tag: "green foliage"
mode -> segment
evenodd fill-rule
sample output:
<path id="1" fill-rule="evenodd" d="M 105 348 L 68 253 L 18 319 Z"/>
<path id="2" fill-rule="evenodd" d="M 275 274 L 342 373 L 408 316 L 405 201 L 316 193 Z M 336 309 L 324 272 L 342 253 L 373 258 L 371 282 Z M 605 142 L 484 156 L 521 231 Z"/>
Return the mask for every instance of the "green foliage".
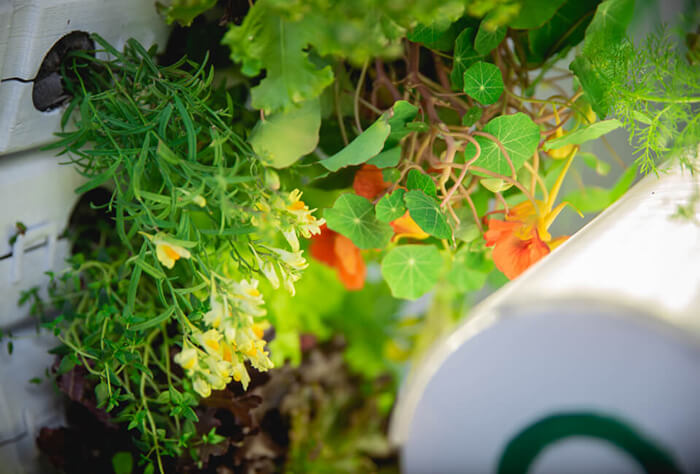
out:
<path id="1" fill-rule="evenodd" d="M 451 269 L 447 276 L 447 280 L 460 292 L 471 292 L 480 290 L 485 285 L 488 275 L 493 269 L 493 261 L 486 258 L 483 250 L 479 251 L 471 248 L 465 245 L 456 253 L 453 260 Z"/>
<path id="2" fill-rule="evenodd" d="M 455 90 L 463 90 L 464 86 L 464 73 L 471 65 L 482 59 L 482 55 L 475 50 L 474 45 L 474 41 L 476 32 L 474 28 L 468 27 L 459 34 L 455 41 L 453 59 L 453 67 L 450 75 L 452 86 Z"/>
<path id="3" fill-rule="evenodd" d="M 456 0 L 445 2 L 434 0 L 421 0 L 408 4 L 396 4 L 375 0 L 329 3 L 321 0 L 303 1 L 260 0 L 253 5 L 240 26 L 232 25 L 223 41 L 231 50 L 231 59 L 242 64 L 242 72 L 249 76 L 256 76 L 264 69 L 267 75 L 251 92 L 253 106 L 269 113 L 318 96 L 334 80 L 330 66 L 319 66 L 310 56 L 309 50 L 317 55 L 347 58 L 356 64 L 361 64 L 378 53 L 389 58 L 400 54 L 400 42 L 408 28 L 419 22 L 428 23 L 446 16 L 454 19 L 463 9 L 462 3 Z"/>
<path id="4" fill-rule="evenodd" d="M 216 0 L 170 0 L 165 6 L 157 2 L 157 7 L 165 14 L 167 23 L 177 22 L 184 26 L 190 26 L 193 20 L 199 15 L 210 9 L 216 5 Z"/>
<path id="5" fill-rule="evenodd" d="M 579 43 L 583 40 L 585 31 L 593 16 L 600 0 L 566 0 L 551 18 L 540 27 L 528 30 L 527 35 L 528 44 L 527 51 L 528 62 L 539 64 L 563 50 Z"/>
<path id="6" fill-rule="evenodd" d="M 404 215 L 406 208 L 404 204 L 404 197 L 405 191 L 402 189 L 397 189 L 390 194 L 386 194 L 377 202 L 375 210 L 377 219 L 382 222 L 390 222 Z"/>
<path id="7" fill-rule="evenodd" d="M 397 101 L 391 109 L 379 117 L 372 125 L 353 140 L 350 144 L 334 155 L 319 162 L 329 171 L 337 171 L 341 168 L 364 163 L 372 158 L 376 158 L 375 163 L 382 165 L 393 162 L 400 153 L 400 149 L 396 149 L 399 142 L 409 131 L 406 127 L 406 123 L 412 120 L 416 115 L 418 108 L 404 101 Z M 386 154 L 378 156 L 383 149 Z"/>
<path id="8" fill-rule="evenodd" d="M 483 113 L 483 108 L 475 106 L 467 110 L 466 114 L 462 118 L 462 125 L 469 127 L 473 125 L 482 117 Z"/>
<path id="9" fill-rule="evenodd" d="M 393 233 L 391 226 L 383 222 L 378 221 L 375 215 L 374 207 L 370 201 L 363 197 L 353 194 L 342 194 L 335 202 L 332 208 L 326 209 L 324 216 L 329 228 L 347 237 L 361 249 L 382 248 L 388 243 Z"/>
<path id="10" fill-rule="evenodd" d="M 700 82 L 698 78 L 697 65 L 693 65 L 680 55 L 678 47 L 670 37 L 668 31 L 662 30 L 656 34 L 650 35 L 641 46 L 635 48 L 624 81 L 620 78 L 610 85 L 610 96 L 614 103 L 613 112 L 628 131 L 642 172 L 656 171 L 656 163 L 665 156 L 671 156 L 692 167 L 693 158 L 698 156 L 697 144 L 700 139 L 700 115 L 697 108 L 700 103 Z"/>
<path id="11" fill-rule="evenodd" d="M 368 159 L 367 163 L 375 166 L 381 169 L 386 168 L 393 169 L 399 162 L 401 158 L 401 153 L 402 151 L 400 146 L 393 146 L 395 147 L 383 151 L 369 160 Z"/>
<path id="12" fill-rule="evenodd" d="M 420 43 L 429 48 L 441 51 L 449 51 L 453 49 L 455 41 L 460 32 L 471 22 L 468 18 L 463 18 L 456 21 L 448 16 L 440 16 L 432 23 L 428 25 L 418 24 L 407 34 L 407 39 L 414 42 Z"/>
<path id="13" fill-rule="evenodd" d="M 508 26 L 515 29 L 532 29 L 540 27 L 556 13 L 565 0 L 523 0 L 520 4 L 519 14 L 509 21 Z"/>
<path id="14" fill-rule="evenodd" d="M 479 61 L 467 69 L 464 74 L 464 92 L 480 103 L 486 105 L 492 104 L 498 101 L 503 92 L 504 86 L 500 69 L 495 65 L 481 61 Z"/>
<path id="15" fill-rule="evenodd" d="M 349 166 L 361 164 L 378 155 L 382 150 L 391 130 L 387 117 L 383 114 L 378 120 L 357 137 L 346 147 L 334 155 L 319 162 L 326 168 L 331 171 L 337 171 L 341 168 Z"/>
<path id="16" fill-rule="evenodd" d="M 86 390 L 93 390 L 99 407 L 104 409 L 114 421 L 137 431 L 138 441 L 163 473 L 162 456 L 179 456 L 200 439 L 192 423 L 198 419 L 191 407 L 206 393 L 192 373 L 176 374 L 170 367 L 187 346 L 194 351 L 203 333 L 211 328 L 206 316 L 216 312 L 215 297 L 227 298 L 251 282 L 257 274 L 274 275 L 279 271 L 288 290 L 306 262 L 294 253 L 276 248 L 280 229 L 295 232 L 297 216 L 288 214 L 291 198 L 265 186 L 268 171 L 230 125 L 235 113 L 232 99 L 225 94 L 221 102 L 215 102 L 212 88 L 213 72 L 200 65 L 182 60 L 168 67 L 156 65 L 151 53 L 132 39 L 120 53 L 98 36 L 93 38 L 111 58 L 105 61 L 78 51 L 75 58 L 90 62 L 67 86 L 76 95 L 64 121 L 73 110 L 78 111 L 74 131 L 64 132 L 56 145 L 87 179 L 77 192 L 83 192 L 109 183 L 111 196 L 101 209 L 114 212 L 114 228 L 103 230 L 102 237 L 88 244 L 85 253 L 77 252 L 64 272 L 52 275 L 49 303 L 61 313 L 45 324 L 63 343 L 59 373 L 67 373 L 79 365 L 88 373 Z M 253 318 L 262 316 L 257 301 L 244 310 L 233 302 L 226 324 L 234 325 L 238 331 L 251 330 Z M 272 364 L 256 351 L 259 360 L 248 360 L 262 371 Z M 195 364 L 209 364 L 209 353 L 200 348 Z M 240 350 L 228 355 L 244 368 Z M 221 386 L 219 381 L 204 382 L 206 390 Z M 312 216 L 304 214 L 302 226 L 313 225 Z"/>
<path id="17" fill-rule="evenodd" d="M 434 198 L 437 196 L 437 190 L 434 181 L 427 175 L 420 171 L 415 169 L 411 169 L 408 174 L 406 185 L 408 190 L 419 190 L 425 193 L 425 194 Z"/>
<path id="18" fill-rule="evenodd" d="M 474 42 L 474 48 L 476 52 L 484 56 L 486 56 L 502 42 L 505 37 L 507 30 L 506 26 L 490 27 L 488 21 L 482 21 L 479 26 Z"/>
<path id="19" fill-rule="evenodd" d="M 515 114 L 500 116 L 493 119 L 484 127 L 483 131 L 495 137 L 500 143 L 508 154 L 511 164 L 501 150 L 497 142 L 489 138 L 480 135 L 475 138 L 481 148 L 481 153 L 473 165 L 510 177 L 513 171 L 517 172 L 526 160 L 532 156 L 538 146 L 540 135 L 539 127 L 526 115 L 522 113 Z M 476 154 L 476 147 L 470 142 L 465 149 L 465 161 L 472 159 Z"/>
<path id="20" fill-rule="evenodd" d="M 591 153 L 583 152 L 579 152 L 577 156 L 581 157 L 585 165 L 594 170 L 595 170 L 598 175 L 604 176 L 608 174 L 610 170 L 610 164 L 606 162 L 599 159 L 598 157 Z"/>
<path id="21" fill-rule="evenodd" d="M 263 68 L 266 73 L 265 78 L 255 87 L 251 88 L 252 106 L 269 114 L 276 111 L 289 109 L 292 105 L 316 98 L 333 80 L 333 74 L 330 66 L 320 67 L 312 62 L 306 49 L 314 39 L 315 28 L 309 20 L 293 21 L 282 16 L 274 15 L 271 10 L 275 2 L 262 0 L 256 3 L 246 16 L 242 25 L 231 27 L 222 41 L 231 48 L 231 58 L 236 62 L 242 62 L 242 73 L 251 76 L 258 75 Z"/>
<path id="22" fill-rule="evenodd" d="M 402 138 L 412 131 L 407 125 L 416 117 L 419 109 L 414 105 L 404 100 L 400 100 L 395 102 L 389 112 L 387 112 L 389 125 L 391 130 L 385 144 L 385 150 L 391 149 L 397 146 Z"/>
<path id="23" fill-rule="evenodd" d="M 623 195 L 629 188 L 634 181 L 637 169 L 629 166 L 611 189 L 606 189 L 595 186 L 589 186 L 584 189 L 572 192 L 564 197 L 563 201 L 570 203 L 573 207 L 582 212 L 587 213 L 598 212 L 608 207 Z"/>
<path id="24" fill-rule="evenodd" d="M 404 197 L 404 201 L 411 217 L 422 230 L 429 234 L 441 239 L 449 239 L 451 236 L 451 229 L 447 222 L 444 214 L 440 208 L 438 202 L 435 198 L 425 194 L 425 192 L 416 189 L 406 193 Z"/>
<path id="25" fill-rule="evenodd" d="M 321 121 L 320 103 L 316 98 L 303 102 L 300 106 L 275 114 L 258 123 L 251 133 L 249 143 L 258 156 L 267 164 L 275 168 L 284 168 L 290 166 L 303 156 L 312 152 L 318 144 Z"/>
<path id="26" fill-rule="evenodd" d="M 431 245 L 403 245 L 394 248 L 386 254 L 382 261 L 381 271 L 390 288 L 393 295 L 398 298 L 415 299 L 430 291 L 437 281 L 441 271 L 442 258 L 437 248 Z"/>
<path id="27" fill-rule="evenodd" d="M 565 134 L 560 137 L 546 141 L 542 148 L 545 150 L 556 149 L 568 145 L 579 145 L 597 139 L 606 134 L 621 127 L 622 123 L 616 119 L 610 119 L 592 123 L 582 127 L 575 131 Z"/>
<path id="28" fill-rule="evenodd" d="M 594 111 L 602 119 L 608 115 L 614 100 L 610 93 L 615 83 L 624 80 L 633 53 L 631 46 L 626 38 L 626 30 L 632 18 L 634 10 L 634 0 L 605 0 L 598 6 L 595 14 L 587 29 L 581 54 L 577 56 L 571 64 L 571 69 L 577 76 Z"/>
<path id="29" fill-rule="evenodd" d="M 226 368 L 224 345 L 247 374 L 246 363 L 267 371 L 266 339 L 273 334 L 270 359 L 307 368 L 291 375 L 289 365 L 275 373 L 295 379 L 280 411 L 291 424 L 288 450 L 278 457 L 293 472 L 375 472 L 372 456 L 389 456 L 378 419 L 356 397 L 361 389 L 386 414 L 393 400 L 393 387 L 376 394 L 368 380 L 400 370 L 399 363 L 415 356 L 463 315 L 474 292 L 504 284 L 504 253 L 487 249 L 483 235 L 514 204 L 536 200 L 537 209 L 513 235 L 524 240 L 531 228 L 548 228 L 558 209 L 557 193 L 575 153 L 600 175 L 611 167 L 594 155 L 578 152 L 578 146 L 624 125 L 638 142 L 642 163 L 654 162 L 656 154 L 681 151 L 698 141 L 697 76 L 662 34 L 635 49 L 624 33 L 632 15 L 632 0 L 586 0 L 379 1 L 260 0 L 240 8 L 228 5 L 224 18 L 235 18 L 223 40 L 240 69 L 216 71 L 222 85 L 215 89 L 213 70 L 185 60 L 168 67 L 158 66 L 150 53 L 131 40 L 123 54 L 99 41 L 110 61 L 77 53 L 63 80 L 76 98 L 69 109 L 78 117 L 74 131 L 64 133 L 57 145 L 87 178 L 79 193 L 107 185 L 111 191 L 103 209 L 113 212 L 114 230 L 102 230 L 73 255 L 68 271 L 54 275 L 50 306 L 29 292 L 24 298 L 38 312 L 57 309 L 59 316 L 45 324 L 61 338 L 59 374 L 87 370 L 86 389 L 115 422 L 132 429 L 145 453 L 146 472 L 164 469 L 161 456 L 187 457 L 202 466 L 214 445 L 226 444 L 237 458 L 252 443 L 232 442 L 199 418 L 209 395 L 214 405 L 234 392 L 225 386 L 241 375 L 215 380 L 220 366 L 207 363 L 215 351 Z M 618 198 L 633 182 L 637 171 L 630 167 L 611 190 L 584 186 L 564 199 L 587 213 L 600 210 Z M 339 333 L 344 337 L 343 359 L 358 375 L 337 385 L 341 359 L 313 346 L 312 339 L 329 345 Z M 168 17 L 186 23 L 212 4 L 197 0 L 172 2 Z M 417 226 L 431 237 L 400 246 L 390 223 L 407 214 L 406 227 Z M 399 299 L 416 299 L 436 288 L 425 314 L 397 317 Z M 570 91 L 556 63 L 585 36 L 584 44 L 572 67 L 577 76 Z M 257 316 L 241 312 L 240 304 L 253 300 Z M 315 207 L 323 211 L 328 231 L 310 213 Z M 269 392 L 254 378 L 257 393 L 267 405 Z M 589 103 L 601 118 L 612 113 L 613 120 L 593 121 Z M 541 95 L 540 84 L 555 85 L 551 96 Z M 204 331 L 221 340 L 203 346 Z M 381 169 L 356 172 L 365 162 Z M 217 317 L 236 325 L 226 332 Z M 228 337 L 244 336 L 232 347 Z M 370 439 L 362 433 L 372 420 Z M 245 292 L 231 293 L 245 282 Z"/>
<path id="30" fill-rule="evenodd" d="M 115 474 L 131 474 L 133 469 L 133 458 L 130 452 L 118 452 L 113 456 L 112 461 L 112 466 Z"/>
<path id="31" fill-rule="evenodd" d="M 700 86 L 697 80 L 697 69 L 679 55 L 675 46 L 665 30 L 649 36 L 641 46 L 634 47 L 625 36 L 627 27 L 633 16 L 633 0 L 607 0 L 600 4 L 587 30 L 582 53 L 572 62 L 571 69 L 575 72 L 594 111 L 602 118 L 611 113 L 621 121 L 629 132 L 642 173 L 655 170 L 659 155 L 679 156 L 686 164 L 690 163 L 688 156 L 697 156 L 695 145 L 700 137 L 700 122 L 693 105 L 700 102 Z"/>

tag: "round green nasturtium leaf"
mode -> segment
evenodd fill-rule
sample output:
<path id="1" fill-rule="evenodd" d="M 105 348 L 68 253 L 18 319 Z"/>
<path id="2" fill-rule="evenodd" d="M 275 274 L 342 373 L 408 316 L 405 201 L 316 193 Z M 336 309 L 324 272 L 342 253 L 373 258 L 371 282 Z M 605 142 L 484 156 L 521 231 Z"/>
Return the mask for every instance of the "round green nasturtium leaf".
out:
<path id="1" fill-rule="evenodd" d="M 293 106 L 287 111 L 274 114 L 258 122 L 251 134 L 249 142 L 255 152 L 266 163 L 275 168 L 285 168 L 291 165 L 303 156 L 313 152 L 318 144 L 321 120 L 320 103 L 317 98 L 303 102 L 300 106 Z"/>
<path id="2" fill-rule="evenodd" d="M 411 217 L 424 232 L 441 239 L 449 239 L 452 234 L 451 228 L 448 224 L 444 214 L 440 208 L 438 201 L 434 198 L 427 195 L 421 190 L 411 190 L 406 193 L 404 197 L 404 201 Z"/>
<path id="3" fill-rule="evenodd" d="M 500 116 L 493 119 L 486 124 L 483 131 L 493 136 L 500 141 L 510 158 L 516 172 L 521 168 L 525 161 L 531 157 L 537 148 L 540 138 L 540 130 L 530 117 L 519 111 L 518 113 Z M 497 143 L 491 139 L 483 136 L 474 137 L 481 147 L 481 154 L 472 165 L 506 176 L 512 176 L 512 169 Z M 468 143 L 465 148 L 464 155 L 465 162 L 470 160 L 476 155 L 476 148 L 472 143 Z M 480 175 L 484 174 L 474 170 L 474 174 Z"/>
<path id="4" fill-rule="evenodd" d="M 441 271 L 442 261 L 441 255 L 434 245 L 403 245 L 395 248 L 386 254 L 381 263 L 381 272 L 388 284 L 394 297 L 408 299 L 416 299 L 431 290 L 437 281 Z"/>
<path id="5" fill-rule="evenodd" d="M 481 107 L 477 106 L 473 106 L 468 110 L 462 118 L 462 125 L 469 127 L 473 125 L 482 117 L 483 111 Z"/>
<path id="6" fill-rule="evenodd" d="M 464 92 L 483 105 L 490 105 L 498 101 L 504 90 L 504 85 L 500 69 L 495 65 L 481 61 L 479 61 L 468 68 L 464 73 Z"/>
<path id="7" fill-rule="evenodd" d="M 403 189 L 397 189 L 390 194 L 387 194 L 382 197 L 376 205 L 376 209 L 375 209 L 377 220 L 384 222 L 390 222 L 402 216 L 407 211 L 403 200 L 405 192 Z"/>
<path id="8" fill-rule="evenodd" d="M 364 197 L 349 193 L 338 197 L 333 207 L 325 210 L 324 217 L 329 228 L 345 236 L 361 249 L 381 248 L 387 245 L 393 234 L 393 230 L 391 226 L 376 219 L 373 204 Z"/>

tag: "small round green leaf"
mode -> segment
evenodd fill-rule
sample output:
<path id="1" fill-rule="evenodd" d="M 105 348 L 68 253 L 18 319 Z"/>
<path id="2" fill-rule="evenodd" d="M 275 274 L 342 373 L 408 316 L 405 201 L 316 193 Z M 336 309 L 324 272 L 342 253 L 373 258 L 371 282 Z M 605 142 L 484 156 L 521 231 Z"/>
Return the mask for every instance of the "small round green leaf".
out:
<path id="1" fill-rule="evenodd" d="M 393 234 L 393 230 L 391 226 L 376 219 L 373 204 L 364 197 L 348 193 L 338 197 L 334 204 L 333 208 L 326 209 L 324 216 L 329 228 L 347 237 L 361 249 L 382 248 L 387 244 Z"/>
<path id="2" fill-rule="evenodd" d="M 531 157 L 537 148 L 540 138 L 540 129 L 527 114 L 519 112 L 518 113 L 499 116 L 488 122 L 482 131 L 492 135 L 499 141 L 508 154 L 516 173 L 522 167 L 524 162 Z M 509 177 L 512 173 L 511 166 L 497 143 L 491 139 L 483 136 L 476 136 L 476 140 L 481 148 L 481 153 L 474 165 Z M 465 161 L 472 159 L 476 153 L 476 148 L 471 142 L 465 146 L 464 157 Z M 475 170 L 473 174 L 484 175 Z"/>
<path id="3" fill-rule="evenodd" d="M 383 222 L 390 222 L 402 216 L 406 211 L 403 199 L 405 192 L 403 189 L 398 189 L 390 194 L 384 195 L 379 201 L 376 206 L 376 215 L 377 219 Z"/>
<path id="4" fill-rule="evenodd" d="M 495 65 L 481 61 L 479 61 L 468 68 L 464 73 L 464 92 L 482 104 L 487 105 L 495 103 L 500 97 L 504 89 L 504 85 L 500 69 Z"/>
<path id="5" fill-rule="evenodd" d="M 441 271 L 442 259 L 436 247 L 432 245 L 404 245 L 395 248 L 386 254 L 381 264 L 381 272 L 388 284 L 394 297 L 408 299 L 416 299 L 431 290 L 437 281 Z"/>
<path id="6" fill-rule="evenodd" d="M 483 112 L 482 108 L 478 106 L 474 106 L 467 110 L 467 111 L 462 118 L 462 124 L 465 126 L 470 127 L 476 123 L 482 116 Z"/>

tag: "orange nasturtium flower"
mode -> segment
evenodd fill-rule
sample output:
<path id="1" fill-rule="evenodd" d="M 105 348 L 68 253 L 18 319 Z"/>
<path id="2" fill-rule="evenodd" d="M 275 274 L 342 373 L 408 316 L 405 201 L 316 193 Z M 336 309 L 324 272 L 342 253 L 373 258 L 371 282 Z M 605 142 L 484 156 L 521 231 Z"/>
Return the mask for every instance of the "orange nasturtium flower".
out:
<path id="1" fill-rule="evenodd" d="M 410 216 L 407 210 L 403 216 L 394 220 L 390 224 L 395 233 L 392 239 L 394 242 L 403 237 L 423 240 L 428 238 L 430 235 L 423 231 Z"/>
<path id="2" fill-rule="evenodd" d="M 356 194 L 370 200 L 374 199 L 386 190 L 391 184 L 391 183 L 384 181 L 381 169 L 373 165 L 365 164 L 355 174 L 353 182 L 353 188 Z"/>
<path id="3" fill-rule="evenodd" d="M 348 238 L 330 229 L 325 225 L 322 225 L 320 234 L 314 235 L 311 238 L 310 252 L 313 258 L 336 269 L 339 278 L 344 285 L 349 290 L 360 290 L 364 285 L 366 273 L 366 267 L 359 248 Z"/>
<path id="4" fill-rule="evenodd" d="M 568 160 L 548 196 L 544 201 L 536 200 L 534 204 L 528 200 L 511 208 L 505 215 L 505 221 L 490 218 L 487 222 L 488 229 L 484 234 L 487 246 L 494 247 L 492 255 L 495 265 L 509 279 L 514 279 L 566 240 L 569 236 L 564 236 L 553 239 L 547 230 L 561 211 L 568 203 L 563 202 L 554 208 L 555 200 L 564 178 L 575 154 L 576 148 L 570 151 Z"/>

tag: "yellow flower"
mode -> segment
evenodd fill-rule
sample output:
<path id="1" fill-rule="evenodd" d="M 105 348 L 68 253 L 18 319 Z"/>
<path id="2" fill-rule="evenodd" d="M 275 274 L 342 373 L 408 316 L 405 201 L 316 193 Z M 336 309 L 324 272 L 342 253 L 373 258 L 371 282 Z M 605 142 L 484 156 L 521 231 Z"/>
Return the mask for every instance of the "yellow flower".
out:
<path id="1" fill-rule="evenodd" d="M 552 158 L 557 159 L 564 159 L 569 157 L 571 153 L 575 151 L 575 145 L 569 144 L 560 147 L 556 149 L 552 149 L 547 152 Z M 549 140 L 553 140 L 561 137 L 565 135 L 565 134 L 561 127 L 559 127 L 558 127 L 555 132 Z M 555 107 L 553 110 L 555 118 L 555 124 L 559 126 L 560 122 L 559 116 Z"/>
<path id="2" fill-rule="evenodd" d="M 325 219 L 318 219 L 311 214 L 317 209 L 309 209 L 307 205 L 300 199 L 302 194 L 298 189 L 296 189 L 289 193 L 288 200 L 291 203 L 286 206 L 286 211 L 292 214 L 296 217 L 296 225 L 299 232 L 306 238 L 310 238 L 312 235 L 319 234 L 321 231 L 320 227 L 325 223 Z M 294 251 L 299 250 L 292 245 Z"/>
<path id="3" fill-rule="evenodd" d="M 205 207 L 207 202 L 206 201 L 206 200 L 203 196 L 199 195 L 195 195 L 192 199 L 192 201 L 200 207 Z"/>
<path id="4" fill-rule="evenodd" d="M 194 379 L 193 386 L 194 390 L 201 396 L 205 399 L 211 395 L 211 388 L 209 384 L 202 378 L 198 376 Z"/>
<path id="5" fill-rule="evenodd" d="M 305 269 L 309 265 L 303 257 L 302 251 L 290 252 L 277 248 L 271 248 L 272 251 L 278 254 L 282 262 L 296 270 L 301 270 Z"/>
<path id="6" fill-rule="evenodd" d="M 188 371 L 192 370 L 196 370 L 197 366 L 198 358 L 196 349 L 190 347 L 183 350 L 174 356 L 174 361 L 180 365 L 183 369 Z"/>
<path id="7" fill-rule="evenodd" d="M 219 355 L 221 354 L 221 346 L 219 342 L 221 338 L 221 334 L 215 329 L 211 329 L 203 333 L 195 334 L 195 337 L 200 345 L 210 354 Z"/>
<path id="8" fill-rule="evenodd" d="M 210 298 L 211 306 L 211 310 L 206 313 L 203 318 L 205 323 L 210 326 L 214 328 L 219 328 L 222 321 L 226 316 L 227 311 L 227 307 L 226 300 L 222 303 L 216 299 L 216 298 L 212 293 L 212 297 Z"/>
<path id="9" fill-rule="evenodd" d="M 191 256 L 190 252 L 182 246 L 174 244 L 168 241 L 167 237 L 159 233 L 159 234 L 152 238 L 152 242 L 156 245 L 156 254 L 158 259 L 163 265 L 169 269 L 172 269 L 176 261 L 182 258 L 190 258 Z"/>

